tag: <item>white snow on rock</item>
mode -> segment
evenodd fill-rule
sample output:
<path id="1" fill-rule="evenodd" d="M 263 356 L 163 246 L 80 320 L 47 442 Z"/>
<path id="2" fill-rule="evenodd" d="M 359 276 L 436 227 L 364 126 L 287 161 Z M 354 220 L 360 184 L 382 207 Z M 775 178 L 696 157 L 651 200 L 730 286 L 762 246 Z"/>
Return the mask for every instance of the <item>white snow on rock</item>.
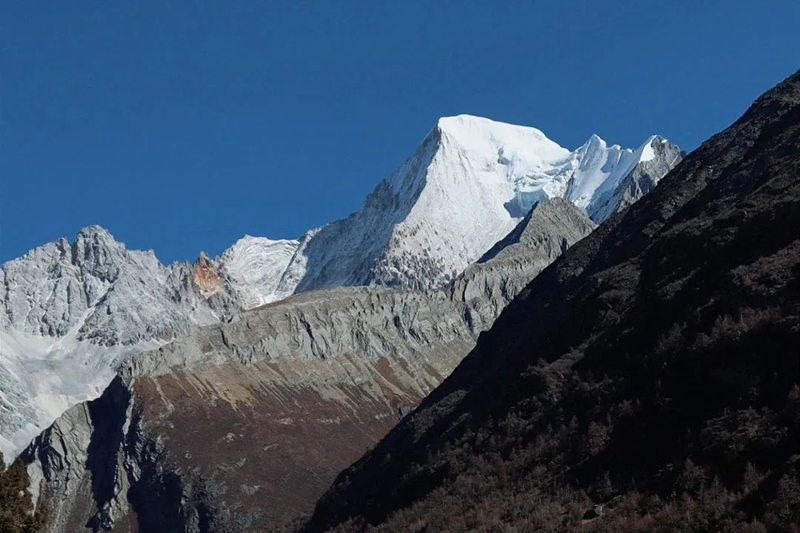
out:
<path id="1" fill-rule="evenodd" d="M 154 338 L 168 338 L 191 327 L 217 322 L 232 303 L 220 298 L 206 299 L 192 289 L 192 270 L 189 264 L 162 265 L 151 251 L 146 252 L 129 250 L 106 230 L 98 226 L 90 226 L 81 230 L 72 243 L 64 239 L 38 247 L 22 257 L 0 265 L 0 299 L 3 305 L 0 315 L 0 329 L 47 337 L 63 337 L 72 331 L 77 340 L 89 340 L 103 345 L 130 344 Z"/>
<path id="2" fill-rule="evenodd" d="M 0 267 L 0 449 L 9 460 L 36 434 L 71 405 L 98 395 L 112 377 L 115 365 L 122 358 L 165 343 L 189 329 L 220 321 L 240 310 L 259 306 L 311 289 L 349 285 L 384 285 L 428 289 L 448 283 L 511 231 L 537 202 L 551 197 L 568 198 L 598 223 L 645 194 L 681 159 L 680 149 L 658 136 L 652 136 L 635 151 L 608 144 L 596 135 L 574 151 L 561 147 L 538 129 L 501 123 L 478 117 L 463 115 L 440 119 L 411 158 L 377 185 L 360 210 L 345 218 L 308 232 L 297 241 L 245 236 L 213 261 L 202 255 L 197 263 L 161 264 L 152 252 L 131 251 L 98 225 L 82 229 L 72 243 L 64 239 L 46 244 Z"/>
<path id="3" fill-rule="evenodd" d="M 640 149 L 642 154 L 639 157 L 639 162 L 645 162 L 653 160 L 656 156 L 655 150 L 653 148 L 653 143 L 657 140 L 656 137 L 658 136 L 651 136 L 642 146 Z M 667 141 L 663 138 L 660 142 L 663 144 Z"/>
<path id="4" fill-rule="evenodd" d="M 0 332 L 0 450 L 8 462 L 37 435 L 65 411 L 75 404 L 98 397 L 114 376 L 113 365 L 128 353 L 137 353 L 159 347 L 164 343 L 156 340 L 145 341 L 130 345 L 105 346 L 86 341 L 77 341 L 75 330 L 60 338 L 36 336 L 18 332 Z"/>
<path id="5" fill-rule="evenodd" d="M 413 156 L 387 178 L 368 196 L 362 209 L 345 219 L 331 223 L 303 237 L 282 280 L 282 294 L 332 286 L 375 284 L 428 288 L 443 284 L 461 272 L 514 227 L 536 203 L 544 199 L 558 197 L 566 198 L 585 210 L 595 222 L 600 222 L 629 203 L 628 180 L 641 163 L 651 160 L 653 185 L 681 159 L 677 146 L 659 144 L 658 156 L 654 150 L 655 137 L 649 138 L 637 151 L 608 144 L 595 134 L 574 152 L 562 147 L 534 128 L 510 125 L 468 115 L 441 118 Z"/>
<path id="6" fill-rule="evenodd" d="M 240 308 L 235 300 L 225 293 L 206 298 L 196 284 L 193 265 L 178 263 L 167 267 L 161 264 L 153 253 L 129 250 L 106 230 L 95 225 L 80 230 L 73 243 L 63 239 L 44 245 L 0 266 L 0 450 L 9 461 L 28 441 L 70 406 L 99 395 L 113 376 L 113 370 L 120 357 L 159 346 L 191 328 L 217 322 Z"/>
<path id="7" fill-rule="evenodd" d="M 218 261 L 220 269 L 244 307 L 248 309 L 288 297 L 292 292 L 285 289 L 280 283 L 300 243 L 296 240 L 274 240 L 246 235 L 222 254 Z"/>

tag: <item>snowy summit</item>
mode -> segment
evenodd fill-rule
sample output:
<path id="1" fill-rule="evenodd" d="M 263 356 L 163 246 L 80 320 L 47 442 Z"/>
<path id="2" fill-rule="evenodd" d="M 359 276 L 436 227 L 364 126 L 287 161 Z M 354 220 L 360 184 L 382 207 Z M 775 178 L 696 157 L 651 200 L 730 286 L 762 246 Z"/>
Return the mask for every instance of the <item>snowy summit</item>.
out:
<path id="1" fill-rule="evenodd" d="M 308 290 L 347 285 L 381 285 L 428 289 L 446 284 L 512 231 L 538 201 L 558 197 L 572 201 L 598 223 L 646 194 L 681 158 L 681 150 L 661 137 L 652 136 L 636 149 L 624 149 L 594 136 L 574 151 L 559 146 L 538 129 L 502 123 L 464 114 L 440 119 L 413 155 L 402 166 L 379 183 L 358 212 L 310 231 L 295 241 L 245 236 L 215 260 L 202 255 L 196 263 L 161 264 L 152 252 L 130 251 L 103 228 L 92 226 L 81 231 L 73 242 L 61 238 L 0 266 L 0 414 L 0 451 L 12 458 L 29 440 L 71 405 L 98 395 L 113 375 L 112 369 L 120 359 L 157 346 L 194 327 L 215 323 L 243 309 L 249 309 Z"/>

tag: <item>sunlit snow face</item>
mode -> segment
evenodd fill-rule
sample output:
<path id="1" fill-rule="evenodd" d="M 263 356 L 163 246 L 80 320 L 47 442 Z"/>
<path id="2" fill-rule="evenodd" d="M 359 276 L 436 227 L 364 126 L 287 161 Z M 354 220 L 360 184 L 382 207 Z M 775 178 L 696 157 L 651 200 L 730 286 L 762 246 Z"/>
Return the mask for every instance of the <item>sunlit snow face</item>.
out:
<path id="1" fill-rule="evenodd" d="M 516 220 L 521 219 L 537 202 L 556 197 L 566 198 L 588 212 L 593 209 L 593 204 L 608 196 L 638 163 L 653 159 L 655 155 L 651 146 L 654 137 L 649 138 L 638 150 L 623 149 L 618 145 L 609 145 L 595 134 L 586 143 L 574 151 L 570 151 L 553 142 L 537 129 L 500 123 L 478 117 L 461 115 L 439 119 L 438 128 L 443 140 L 442 156 L 450 160 L 450 166 L 456 168 L 458 161 L 463 161 L 461 172 L 477 171 L 476 179 L 489 186 L 493 186 L 508 216 Z"/>
<path id="2" fill-rule="evenodd" d="M 462 272 L 512 231 L 533 206 L 548 198 L 565 198 L 587 211 L 596 222 L 616 211 L 620 203 L 613 193 L 618 181 L 636 162 L 646 162 L 650 175 L 657 168 L 659 179 L 678 159 L 664 159 L 678 147 L 650 140 L 635 152 L 608 145 L 596 135 L 575 151 L 566 150 L 534 128 L 516 126 L 464 115 L 442 118 L 413 156 L 379 185 L 356 214 L 310 231 L 298 240 L 275 240 L 246 236 L 214 261 L 204 260 L 196 265 L 162 265 L 152 253 L 128 250 L 101 227 L 84 228 L 73 244 L 61 239 L 2 266 L 5 283 L 0 283 L 0 301 L 6 302 L 0 321 L 1 330 L 48 336 L 43 345 L 9 353 L 9 342 L 0 343 L 0 403 L 18 405 L 11 417 L 0 408 L 0 427 L 35 431 L 72 402 L 97 395 L 120 351 L 140 349 L 138 342 L 167 337 L 190 327 L 212 323 L 240 308 L 248 309 L 312 289 L 351 285 L 379 284 L 421 288 L 437 288 Z M 0 431 L 0 450 L 22 445 L 25 439 L 11 441 L 1 438 L 11 433 Z M 591 211 L 599 198 L 603 203 L 597 219 Z M 34 379 L 41 370 L 48 378 Z M 90 348 L 81 343 L 91 339 Z"/>

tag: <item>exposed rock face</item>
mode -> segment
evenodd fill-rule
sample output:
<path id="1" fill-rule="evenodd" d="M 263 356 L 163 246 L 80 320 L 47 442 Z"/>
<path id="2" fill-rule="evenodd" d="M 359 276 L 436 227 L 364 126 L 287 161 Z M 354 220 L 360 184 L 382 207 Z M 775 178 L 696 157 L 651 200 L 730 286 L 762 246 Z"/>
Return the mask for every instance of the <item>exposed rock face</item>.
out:
<path id="1" fill-rule="evenodd" d="M 215 323 L 240 309 L 239 303 L 220 288 L 221 283 L 207 258 L 201 257 L 196 265 L 178 263 L 165 268 L 152 252 L 130 251 L 102 228 L 94 226 L 83 229 L 71 244 L 64 239 L 40 247 L 20 258 L 0 266 L 0 411 L 0 449 L 6 457 L 13 457 L 37 434 L 70 406 L 98 395 L 111 380 L 116 362 L 126 355 L 157 347 L 193 327 Z"/>
<path id="2" fill-rule="evenodd" d="M 339 476 L 305 529 L 309 531 L 675 531 L 793 531 L 800 522 L 800 167 L 800 71 L 758 99 L 737 122 L 686 157 L 653 192 L 621 214 L 611 218 L 535 278 L 505 310 L 459 367 L 373 450 Z"/>
<path id="3" fill-rule="evenodd" d="M 536 275 L 550 264 L 570 246 L 589 234 L 596 226 L 582 211 L 569 201 L 557 197 L 536 205 L 516 228 L 487 252 L 477 263 L 471 266 L 452 285 L 453 297 L 467 304 L 467 322 L 480 331 L 488 329 L 506 305 L 515 298 Z"/>
<path id="4" fill-rule="evenodd" d="M 193 266 L 194 280 L 199 289 L 202 296 L 207 299 L 216 294 L 225 292 L 225 283 L 221 278 L 216 268 L 212 262 L 203 251 Z"/>
<path id="5" fill-rule="evenodd" d="M 33 494 L 38 504 L 47 501 L 48 531 L 78 531 L 89 530 L 100 531 L 110 527 L 128 512 L 125 494 L 130 487 L 125 471 L 127 457 L 118 457 L 117 452 L 123 445 L 123 428 L 130 403 L 130 393 L 117 381 L 113 382 L 99 399 L 74 406 L 65 412 L 53 425 L 40 435 L 22 456 L 25 461 L 31 463 L 28 468 Z M 136 438 L 135 427 L 128 438 L 132 442 Z M 45 478 L 50 483 L 40 483 Z M 49 446 L 40 446 L 45 441 Z"/>
<path id="6" fill-rule="evenodd" d="M 56 510 L 50 531 L 67 531 L 80 522 L 113 525 L 115 531 L 234 531 L 278 529 L 309 510 L 336 473 L 363 454 L 451 372 L 511 297 L 565 248 L 590 232 L 594 225 L 572 203 L 556 200 L 539 205 L 521 228 L 504 240 L 503 249 L 445 289 L 427 292 L 362 287 L 312 291 L 235 316 L 224 324 L 202 328 L 161 348 L 124 361 L 116 380 L 99 400 L 73 408 L 25 452 L 32 478 L 41 480 L 43 502 Z M 93 458 L 89 441 L 109 432 L 99 426 L 114 428 L 114 435 L 101 438 L 110 448 L 97 448 L 100 459 Z M 85 488 L 98 479 L 109 479 L 101 496 Z M 64 427 L 78 437 L 62 438 Z"/>
<path id="7" fill-rule="evenodd" d="M 75 525 L 95 522 L 122 531 L 135 531 L 130 524 L 137 522 L 140 531 L 201 531 L 200 522 L 212 525 L 214 531 L 261 530 L 287 524 L 311 505 L 339 470 L 360 456 L 397 422 L 401 406 L 415 405 L 445 377 L 474 343 L 474 334 L 461 318 L 464 313 L 443 292 L 431 297 L 418 293 L 366 288 L 353 288 L 309 293 L 241 315 L 228 324 L 206 328 L 126 363 L 103 398 L 71 409 L 26 452 L 32 474 L 42 469 L 44 502 L 56 509 L 51 531 L 76 531 Z M 135 494 L 178 491 L 162 501 L 140 502 Z M 162 479 L 174 479 L 175 485 L 160 486 L 161 481 L 140 478 L 147 470 L 164 471 Z M 151 457 L 143 458 L 130 441 L 139 442 L 145 434 Z M 163 517 L 172 529 L 155 529 L 148 513 Z M 97 478 L 112 479 L 102 497 L 94 488 Z M 97 449 L 101 459 L 92 456 L 91 440 L 106 442 L 110 448 Z M 113 425 L 117 434 L 110 436 L 100 426 Z M 129 401 L 109 403 L 111 397 L 127 397 Z M 154 458 L 155 464 L 141 463 Z"/>
<path id="8" fill-rule="evenodd" d="M 602 188 L 587 212 L 593 221 L 600 223 L 616 213 L 621 211 L 653 190 L 659 181 L 663 177 L 682 160 L 685 155 L 678 146 L 673 144 L 663 137 L 657 135 L 650 138 L 646 146 L 647 152 L 633 168 L 616 183 L 610 183 Z"/>
<path id="9" fill-rule="evenodd" d="M 653 136 L 635 151 L 608 144 L 596 136 L 575 151 L 566 150 L 537 130 L 464 115 L 440 119 L 413 156 L 375 188 L 359 211 L 346 218 L 306 232 L 300 240 L 276 240 L 245 236 L 214 260 L 202 254 L 195 264 L 162 265 L 153 253 L 129 250 L 102 228 L 93 226 L 83 229 L 72 243 L 64 239 L 45 245 L 0 267 L 0 332 L 10 340 L 0 345 L 0 387 L 9 394 L 0 410 L 0 451 L 12 458 L 28 440 L 72 404 L 96 396 L 108 382 L 119 356 L 135 354 L 172 339 L 194 327 L 216 323 L 243 309 L 251 309 L 307 290 L 345 286 L 373 285 L 432 290 L 448 284 L 498 240 L 514 228 L 536 202 L 562 196 L 592 214 L 603 200 L 603 212 L 592 216 L 598 220 L 641 195 L 677 162 L 670 145 Z"/>
<path id="10" fill-rule="evenodd" d="M 153 253 L 129 250 L 106 230 L 97 226 L 83 228 L 72 244 L 63 239 L 37 248 L 21 258 L 5 263 L 0 269 L 0 301 L 4 303 L 0 318 L 0 326 L 5 330 L 45 337 L 63 338 L 71 334 L 79 341 L 88 340 L 101 345 L 131 344 L 155 338 L 169 338 L 194 326 L 214 323 L 239 307 L 226 298 L 205 298 L 191 289 L 192 277 L 188 272 L 190 266 L 180 263 L 167 268 L 159 262 Z"/>

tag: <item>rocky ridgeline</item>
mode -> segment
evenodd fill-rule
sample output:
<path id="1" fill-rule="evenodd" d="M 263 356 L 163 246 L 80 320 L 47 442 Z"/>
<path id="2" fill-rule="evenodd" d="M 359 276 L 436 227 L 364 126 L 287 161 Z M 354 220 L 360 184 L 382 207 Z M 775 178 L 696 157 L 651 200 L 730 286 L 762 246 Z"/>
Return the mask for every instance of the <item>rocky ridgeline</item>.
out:
<path id="1" fill-rule="evenodd" d="M 280 240 L 245 236 L 214 260 L 202 254 L 195 263 L 161 264 L 153 253 L 129 250 L 104 229 L 93 225 L 80 231 L 73 243 L 61 238 L 0 266 L 0 389 L 6 393 L 0 412 L 0 451 L 12 458 L 70 405 L 95 397 L 108 383 L 119 360 L 162 345 L 194 328 L 226 321 L 236 313 L 311 290 L 345 286 L 382 286 L 419 290 L 435 290 L 451 284 L 470 265 L 523 219 L 533 205 L 546 199 L 563 198 L 575 204 L 598 223 L 648 192 L 683 156 L 678 147 L 654 135 L 635 150 L 608 144 L 596 136 L 574 151 L 563 148 L 536 129 L 463 115 L 439 119 L 417 150 L 403 165 L 379 183 L 358 211 L 345 218 L 308 231 L 300 239 Z"/>
<path id="2" fill-rule="evenodd" d="M 686 158 L 653 191 L 622 214 L 609 219 L 528 284 L 446 381 L 374 448 L 338 476 L 302 532 L 503 531 L 625 532 L 632 531 L 796 531 L 800 518 L 800 165 L 800 76 L 799 71 L 759 98 L 735 124 L 711 138 Z"/>
<path id="3" fill-rule="evenodd" d="M 75 531 L 87 523 L 120 531 L 235 531 L 283 527 L 310 508 L 338 472 L 376 443 L 401 417 L 446 378 L 507 303 L 543 268 L 594 228 L 594 224 L 569 201 L 555 200 L 540 203 L 513 233 L 448 287 L 428 292 L 363 287 L 313 291 L 237 315 L 224 323 L 199 329 L 159 349 L 122 362 L 116 378 L 100 399 L 73 407 L 24 452 L 37 497 L 50 509 L 50 531 Z"/>
<path id="4" fill-rule="evenodd" d="M 105 345 L 131 345 L 140 341 L 160 338 L 169 339 L 193 327 L 214 323 L 240 309 L 240 305 L 230 297 L 208 289 L 208 259 L 202 255 L 196 266 L 183 262 L 164 267 L 151 251 L 129 250 L 106 230 L 98 226 L 90 226 L 80 231 L 73 243 L 63 239 L 39 247 L 20 258 L 4 264 L 0 270 L 0 297 L 5 311 L 0 313 L 0 326 L 4 330 L 39 336 L 58 338 L 73 336 L 76 340 Z"/>

